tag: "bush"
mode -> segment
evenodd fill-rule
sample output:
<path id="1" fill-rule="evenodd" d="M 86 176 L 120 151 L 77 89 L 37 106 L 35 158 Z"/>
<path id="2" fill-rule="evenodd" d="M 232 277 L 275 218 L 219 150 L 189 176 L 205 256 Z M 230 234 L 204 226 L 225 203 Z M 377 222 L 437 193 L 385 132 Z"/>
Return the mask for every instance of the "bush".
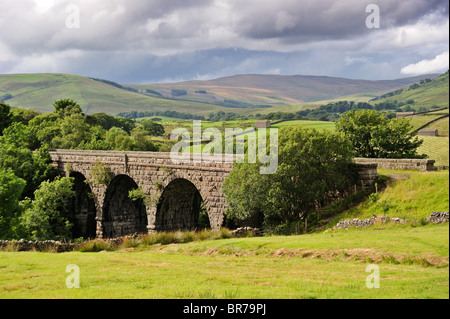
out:
<path id="1" fill-rule="evenodd" d="M 115 249 L 114 245 L 110 242 L 102 240 L 91 240 L 80 244 L 80 245 L 78 249 L 80 252 L 97 252 L 106 250 L 107 251 L 112 251 Z"/>

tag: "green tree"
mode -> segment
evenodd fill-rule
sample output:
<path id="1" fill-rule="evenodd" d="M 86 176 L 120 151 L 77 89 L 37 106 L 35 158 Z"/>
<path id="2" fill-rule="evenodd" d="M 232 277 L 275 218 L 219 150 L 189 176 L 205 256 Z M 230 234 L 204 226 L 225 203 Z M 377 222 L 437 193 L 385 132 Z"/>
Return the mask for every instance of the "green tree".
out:
<path id="1" fill-rule="evenodd" d="M 129 134 L 135 127 L 135 121 L 132 119 L 120 117 L 112 116 L 102 112 L 100 113 L 95 113 L 91 115 L 87 116 L 87 122 L 92 125 L 99 125 L 107 131 L 113 127 L 117 127 L 122 129 Z"/>
<path id="2" fill-rule="evenodd" d="M 34 117 L 29 123 L 28 127 L 36 138 L 37 138 L 41 145 L 51 146 L 52 140 L 56 137 L 61 136 L 61 130 L 60 126 L 62 119 L 55 113 L 49 113 Z"/>
<path id="3" fill-rule="evenodd" d="M 53 178 L 56 174 L 55 170 L 51 165 L 51 158 L 46 147 L 41 148 L 35 151 L 27 147 L 27 143 L 30 139 L 30 132 L 26 126 L 21 123 L 15 123 L 3 131 L 4 135 L 0 137 L 0 168 L 5 169 L 11 169 L 17 177 L 24 179 L 27 183 L 23 192 L 23 197 L 32 197 L 35 189 L 39 186 L 42 181 Z"/>
<path id="4" fill-rule="evenodd" d="M 265 214 L 267 218 L 269 214 L 274 213 L 270 210 L 263 209 L 268 205 L 268 195 L 270 187 L 270 175 L 261 175 L 259 171 L 259 164 L 255 163 L 241 163 L 239 164 L 235 164 L 231 173 L 225 180 L 223 186 L 223 192 L 225 193 L 228 207 L 227 212 L 227 217 L 242 220 L 248 219 L 256 215 Z"/>
<path id="5" fill-rule="evenodd" d="M 2 131 L 12 123 L 13 117 L 10 106 L 0 101 L 0 136 L 2 135 Z"/>
<path id="6" fill-rule="evenodd" d="M 375 157 L 380 158 L 426 158 L 427 154 L 418 154 L 417 149 L 424 142 L 417 136 L 417 132 L 412 132 L 412 126 L 409 119 L 401 118 L 403 119 L 392 119 L 385 125 L 376 127 L 374 130 L 372 135 L 371 146 L 375 151 Z"/>
<path id="7" fill-rule="evenodd" d="M 73 187 L 73 178 L 69 177 L 58 177 L 52 181 L 43 181 L 34 194 L 34 200 L 30 203 L 22 216 L 22 221 L 24 226 L 27 230 L 33 240 L 44 240 L 51 239 L 56 240 L 71 239 L 71 234 L 72 224 L 69 219 L 69 206 L 70 200 L 75 194 Z"/>
<path id="8" fill-rule="evenodd" d="M 63 118 L 64 117 L 69 116 L 73 114 L 81 114 L 82 112 L 81 108 L 78 103 L 71 99 L 61 99 L 54 102 L 53 106 L 56 114 Z"/>
<path id="9" fill-rule="evenodd" d="M 111 150 L 119 150 L 123 151 L 128 150 L 133 150 L 133 141 L 131 138 L 127 133 L 127 132 L 120 128 L 116 127 L 112 127 L 106 134 L 105 140 Z"/>
<path id="10" fill-rule="evenodd" d="M 11 111 L 13 115 L 13 121 L 22 123 L 26 125 L 35 117 L 42 114 L 38 111 L 25 109 L 23 109 L 16 107 L 12 107 Z"/>
<path id="11" fill-rule="evenodd" d="M 139 128 L 132 129 L 131 136 L 134 145 L 133 150 L 138 151 L 157 151 L 158 147 L 152 142 L 151 137 L 147 135 L 147 131 L 145 131 Z"/>
<path id="12" fill-rule="evenodd" d="M 258 168 L 259 164 L 236 164 L 229 176 L 226 180 L 223 187 L 229 209 L 227 213 L 230 218 L 246 219 L 259 213 L 263 214 L 266 222 L 271 220 L 289 222 L 305 217 L 317 208 L 325 200 L 331 195 L 348 188 L 353 183 L 353 174 L 351 169 L 353 154 L 351 143 L 343 134 L 326 131 L 318 131 L 314 129 L 304 129 L 299 126 L 282 128 L 279 133 L 278 168 L 274 174 L 261 175 Z"/>
<path id="13" fill-rule="evenodd" d="M 160 136 L 164 135 L 165 131 L 164 127 L 160 124 L 148 119 L 144 120 L 143 120 L 140 122 L 144 130 L 147 131 L 148 134 L 154 136 Z"/>
<path id="14" fill-rule="evenodd" d="M 60 123 L 60 129 L 61 135 L 53 138 L 50 144 L 52 148 L 73 149 L 77 148 L 82 142 L 86 142 L 91 139 L 90 130 L 91 129 L 90 125 L 85 122 L 85 117 L 79 113 L 75 113 L 65 117 Z"/>
<path id="15" fill-rule="evenodd" d="M 16 231 L 19 221 L 20 211 L 19 200 L 26 185 L 26 181 L 16 176 L 11 169 L 7 169 L 7 170 L 0 168 L 0 239 L 12 239 L 17 238 Z"/>
<path id="16" fill-rule="evenodd" d="M 419 140 L 416 133 L 412 132 L 412 127 L 408 119 L 388 119 L 385 114 L 372 110 L 352 110 L 342 115 L 340 119 L 336 122 L 336 131 L 342 132 L 349 138 L 353 145 L 355 151 L 355 155 L 360 157 L 377 158 L 422 158 L 427 155 L 417 155 L 417 148 L 424 142 Z"/>

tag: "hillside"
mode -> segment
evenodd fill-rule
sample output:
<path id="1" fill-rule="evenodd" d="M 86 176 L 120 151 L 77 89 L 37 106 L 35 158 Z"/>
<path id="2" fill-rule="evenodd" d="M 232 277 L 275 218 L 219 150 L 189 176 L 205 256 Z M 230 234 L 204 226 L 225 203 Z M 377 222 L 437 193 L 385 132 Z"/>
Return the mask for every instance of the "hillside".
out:
<path id="1" fill-rule="evenodd" d="M 135 110 L 140 111 L 161 111 L 170 110 L 200 114 L 206 114 L 214 110 L 227 110 L 219 106 L 195 102 L 183 102 L 148 96 L 125 90 L 103 82 L 97 81 L 87 77 L 65 74 L 15 74 L 13 75 L 0 75 L 0 98 L 11 106 L 17 106 L 28 109 L 35 109 L 44 112 L 53 111 L 53 101 L 64 98 L 70 98 L 78 102 L 86 114 L 90 114 L 98 112 L 104 112 L 110 114 L 115 114 L 119 112 Z"/>
<path id="2" fill-rule="evenodd" d="M 433 79 L 421 81 L 404 89 L 395 91 L 389 93 L 371 100 L 374 103 L 379 103 L 393 101 L 402 102 L 410 106 L 412 110 L 417 110 L 421 107 L 430 108 L 434 108 L 449 107 L 449 73 L 447 72 Z M 410 102 L 414 101 L 414 103 Z"/>
<path id="3" fill-rule="evenodd" d="M 415 83 L 426 78 L 435 78 L 437 74 L 431 74 L 392 80 L 382 80 L 376 81 L 320 76 L 292 75 L 267 75 L 245 74 L 204 81 L 190 81 L 174 83 L 135 85 L 126 85 L 146 92 L 150 92 L 173 98 L 186 100 L 205 101 L 219 105 L 241 107 L 295 105 L 317 101 L 334 99 L 339 97 L 365 93 L 374 96 Z"/>
<path id="4" fill-rule="evenodd" d="M 51 73 L 53 74 L 22 74 L 0 75 L 0 98 L 10 105 L 47 112 L 52 110 L 52 105 L 55 100 L 69 98 L 76 100 L 87 114 L 102 112 L 113 114 L 126 111 L 161 111 L 170 110 L 201 115 L 219 111 L 247 114 L 269 109 L 273 107 L 291 108 L 293 104 L 297 110 L 304 103 L 355 95 L 373 96 L 397 89 L 436 75 L 425 75 L 394 80 L 376 81 L 346 79 L 321 76 L 247 75 L 239 75 L 207 81 L 194 81 L 166 84 L 152 84 L 146 85 L 120 84 L 107 80 L 95 79 L 77 75 Z"/>

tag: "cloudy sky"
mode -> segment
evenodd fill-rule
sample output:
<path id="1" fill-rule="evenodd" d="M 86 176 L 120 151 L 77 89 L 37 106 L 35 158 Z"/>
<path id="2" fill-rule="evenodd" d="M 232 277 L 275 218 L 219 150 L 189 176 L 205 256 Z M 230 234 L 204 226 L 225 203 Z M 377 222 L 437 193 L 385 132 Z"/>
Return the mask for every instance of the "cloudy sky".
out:
<path id="1" fill-rule="evenodd" d="M 427 73 L 439 73 L 448 70 L 449 50 L 449 5 L 447 0 L 211 0 L 0 0 L 0 74 L 50 72 L 76 74 L 107 79 L 123 83 L 169 82 L 198 79 L 203 80 L 243 73 L 322 75 L 364 79 L 392 79 Z"/>

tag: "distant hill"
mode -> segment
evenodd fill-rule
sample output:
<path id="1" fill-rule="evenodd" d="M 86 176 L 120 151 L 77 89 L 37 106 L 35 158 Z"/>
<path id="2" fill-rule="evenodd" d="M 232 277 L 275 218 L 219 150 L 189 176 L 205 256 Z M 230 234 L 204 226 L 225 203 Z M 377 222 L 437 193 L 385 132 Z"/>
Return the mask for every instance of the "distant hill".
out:
<path id="1" fill-rule="evenodd" d="M 177 99 L 207 102 L 230 107 L 250 107 L 296 105 L 318 101 L 335 99 L 344 96 L 365 93 L 370 93 L 374 96 L 418 82 L 424 78 L 435 78 L 439 74 L 431 74 L 392 80 L 380 80 L 376 81 L 340 78 L 323 76 L 288 75 L 265 75 L 248 74 L 244 75 L 238 75 L 205 81 L 190 81 L 175 83 L 132 85 L 127 85 L 142 92 L 157 94 L 170 98 Z"/>
<path id="2" fill-rule="evenodd" d="M 146 85 L 120 84 L 108 80 L 95 79 L 77 75 L 50 73 L 52 74 L 22 74 L 0 75 L 0 98 L 10 105 L 47 112 L 52 111 L 53 101 L 64 98 L 71 98 L 78 102 L 85 113 L 90 114 L 98 112 L 113 114 L 129 111 L 164 111 L 168 110 L 203 115 L 218 111 L 244 113 L 248 114 L 250 110 L 280 106 L 297 105 L 308 102 L 333 99 L 354 94 L 370 94 L 372 97 L 413 84 L 427 78 L 435 78 L 435 74 L 425 75 L 394 80 L 377 81 L 357 80 L 319 76 L 251 75 L 239 75 L 207 81 L 192 81 L 168 84 L 150 84 Z"/>
<path id="3" fill-rule="evenodd" d="M 66 74 L 15 74 L 11 75 L 0 75 L 0 100 L 4 100 L 9 105 L 46 112 L 53 111 L 53 101 L 64 98 L 70 98 L 78 102 L 86 114 L 101 112 L 112 114 L 127 111 L 162 111 L 169 110 L 192 113 L 203 115 L 215 110 L 226 110 L 225 108 L 197 102 L 182 102 L 139 94 L 119 87 L 111 81 L 101 81 L 82 76 Z"/>
<path id="4" fill-rule="evenodd" d="M 423 79 L 405 88 L 390 92 L 384 94 L 371 100 L 374 103 L 379 103 L 392 101 L 396 100 L 398 103 L 402 102 L 409 106 L 414 110 L 419 110 L 419 108 L 434 108 L 449 107 L 449 73 L 448 71 L 435 78 L 429 78 Z"/>

